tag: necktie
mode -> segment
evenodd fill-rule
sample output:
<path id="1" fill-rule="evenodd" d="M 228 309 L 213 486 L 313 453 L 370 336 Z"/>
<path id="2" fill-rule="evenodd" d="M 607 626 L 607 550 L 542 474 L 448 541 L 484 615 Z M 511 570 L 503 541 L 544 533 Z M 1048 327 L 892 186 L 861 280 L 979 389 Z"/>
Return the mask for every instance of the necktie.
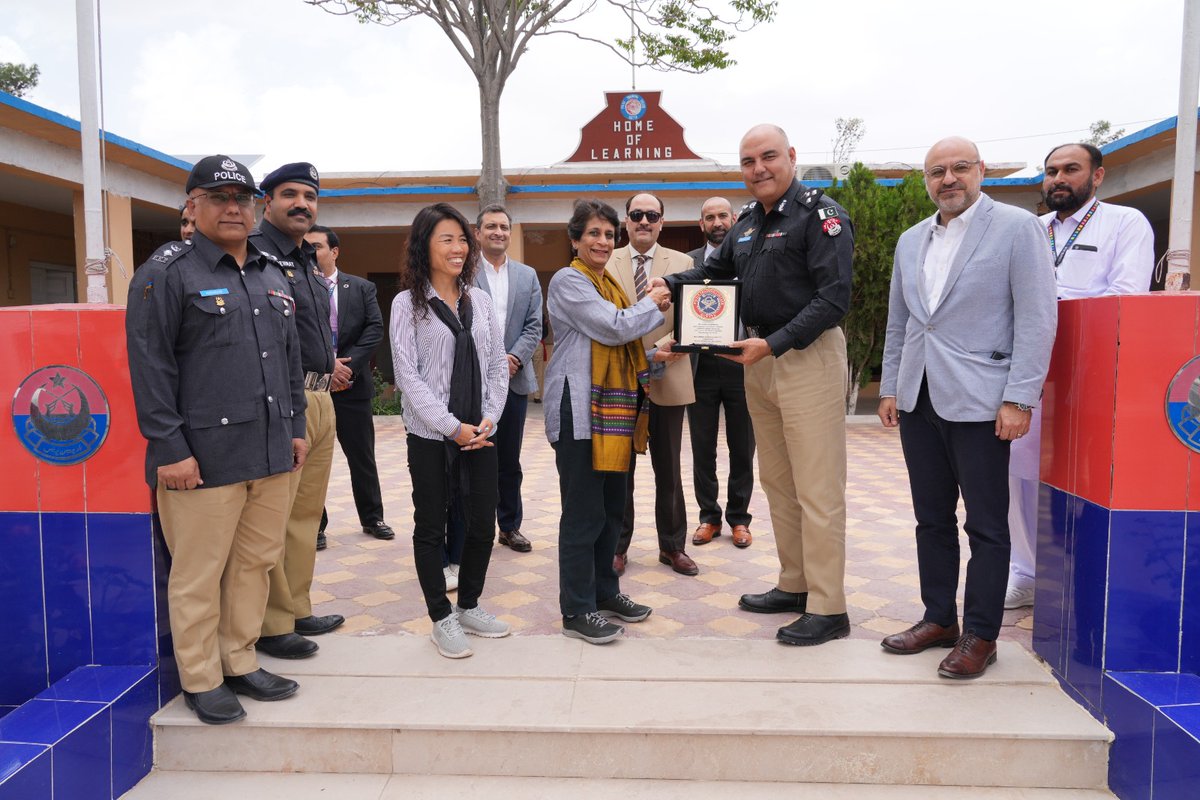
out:
<path id="1" fill-rule="evenodd" d="M 646 255 L 639 254 L 635 256 L 635 286 L 638 302 L 645 297 L 647 286 L 647 279 L 645 269 L 645 263 L 647 259 Z"/>
<path id="2" fill-rule="evenodd" d="M 337 311 L 335 302 L 336 284 L 336 280 L 331 278 L 324 278 L 329 293 L 330 307 L 330 325 L 332 336 L 332 342 L 335 354 L 337 350 L 337 340 L 338 328 Z"/>

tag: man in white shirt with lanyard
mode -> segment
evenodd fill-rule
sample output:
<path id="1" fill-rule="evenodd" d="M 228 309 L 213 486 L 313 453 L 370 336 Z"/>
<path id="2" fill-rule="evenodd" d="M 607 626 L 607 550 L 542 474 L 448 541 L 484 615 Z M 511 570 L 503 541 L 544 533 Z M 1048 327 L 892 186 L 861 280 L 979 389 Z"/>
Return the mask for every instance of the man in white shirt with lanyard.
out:
<path id="1" fill-rule="evenodd" d="M 1055 261 L 1057 292 L 1060 300 L 1149 291 L 1154 264 L 1154 235 L 1146 218 L 1138 209 L 1100 202 L 1095 196 L 1105 176 L 1100 150 L 1089 143 L 1059 145 L 1048 154 L 1044 163 L 1043 195 L 1050 212 L 1041 217 Z M 1029 435 L 1012 443 L 1009 472 L 1010 492 L 1009 526 L 1012 550 L 1005 609 L 1014 609 L 1034 605 L 1037 504 L 1040 454 L 1040 407 L 1034 410 Z"/>

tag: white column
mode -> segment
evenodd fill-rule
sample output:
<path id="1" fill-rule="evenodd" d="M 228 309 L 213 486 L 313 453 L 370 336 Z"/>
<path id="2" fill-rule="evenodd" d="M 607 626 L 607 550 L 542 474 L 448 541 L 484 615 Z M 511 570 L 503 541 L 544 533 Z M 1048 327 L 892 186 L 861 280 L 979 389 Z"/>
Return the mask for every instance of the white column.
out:
<path id="1" fill-rule="evenodd" d="M 82 159 L 85 271 L 87 275 L 87 303 L 108 303 L 109 299 L 105 283 L 106 261 L 103 233 L 102 176 L 99 130 L 99 108 L 98 51 L 95 0 L 76 0 L 78 60 Z"/>
<path id="2" fill-rule="evenodd" d="M 1171 212 L 1167 258 L 1168 271 L 1165 288 L 1168 293 L 1189 290 L 1195 171 L 1195 158 L 1197 123 L 1197 96 L 1200 89 L 1200 0 L 1185 0 L 1174 175 L 1171 199 Z"/>

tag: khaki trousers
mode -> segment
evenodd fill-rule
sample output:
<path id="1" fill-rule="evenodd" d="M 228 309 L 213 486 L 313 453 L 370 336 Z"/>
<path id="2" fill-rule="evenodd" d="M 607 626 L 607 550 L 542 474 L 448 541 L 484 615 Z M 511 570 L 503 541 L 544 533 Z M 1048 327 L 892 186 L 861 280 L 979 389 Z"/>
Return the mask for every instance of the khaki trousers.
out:
<path id="1" fill-rule="evenodd" d="M 269 595 L 261 632 L 264 637 L 295 632 L 295 619 L 312 616 L 310 591 L 314 573 L 316 554 L 316 538 L 326 497 L 336 436 L 335 414 L 331 396 L 328 392 L 306 391 L 306 438 L 309 448 L 305 464 L 300 470 L 290 473 L 290 513 L 287 521 L 283 552 L 269 574 Z"/>
<path id="2" fill-rule="evenodd" d="M 807 611 L 823 615 L 846 613 L 844 585 L 845 560 L 846 482 L 845 393 L 847 373 L 845 336 L 839 327 L 827 330 L 808 348 L 788 351 L 778 358 L 769 356 L 745 369 L 746 398 L 756 440 L 760 482 L 767 496 L 781 566 L 778 587 L 786 592 L 808 592 Z"/>
<path id="3" fill-rule="evenodd" d="M 267 571 L 281 553 L 289 501 L 287 473 L 225 486 L 172 492 L 159 485 L 157 492 L 158 513 L 172 561 L 168 584 L 169 619 L 182 689 L 195 693 L 212 690 L 222 684 L 224 675 L 244 675 L 259 669 L 254 646 L 259 634 L 268 591 Z"/>

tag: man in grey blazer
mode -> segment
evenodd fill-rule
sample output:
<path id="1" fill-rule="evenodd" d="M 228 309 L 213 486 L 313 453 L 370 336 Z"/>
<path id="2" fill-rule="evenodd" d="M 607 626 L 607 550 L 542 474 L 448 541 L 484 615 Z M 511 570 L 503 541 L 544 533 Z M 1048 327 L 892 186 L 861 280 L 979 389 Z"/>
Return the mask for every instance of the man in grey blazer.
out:
<path id="1" fill-rule="evenodd" d="M 509 258 L 507 252 L 511 239 L 511 217 L 502 205 L 494 204 L 483 208 L 478 215 L 475 233 L 481 251 L 481 266 L 476 272 L 475 284 L 491 296 L 503 332 L 509 372 L 509 389 L 503 413 L 498 421 L 493 441 L 497 451 L 499 491 L 497 514 L 500 543 L 517 552 L 529 552 L 533 546 L 520 530 L 523 520 L 521 489 L 523 475 L 520 462 L 520 455 L 527 410 L 528 395 L 538 388 L 531 357 L 542 336 L 542 291 L 534 268 Z"/>
<path id="2" fill-rule="evenodd" d="M 1032 407 L 1039 402 L 1056 329 L 1056 294 L 1053 264 L 1038 219 L 1024 210 L 996 203 L 980 191 L 986 167 L 974 143 L 953 136 L 934 145 L 925 158 L 926 187 L 939 212 L 904 232 L 896 245 L 878 415 L 886 428 L 899 425 L 914 507 L 923 619 L 910 629 L 883 639 L 882 646 L 891 653 L 912 654 L 933 647 L 954 648 L 938 667 L 940 676 L 957 679 L 978 677 L 996 658 L 996 642 L 1002 621 L 1010 551 L 1007 474 L 1011 442 L 1028 432 Z M 966 506 L 965 528 L 970 544 L 961 630 L 955 601 L 959 572 L 959 539 L 956 509 L 960 493 Z"/>

